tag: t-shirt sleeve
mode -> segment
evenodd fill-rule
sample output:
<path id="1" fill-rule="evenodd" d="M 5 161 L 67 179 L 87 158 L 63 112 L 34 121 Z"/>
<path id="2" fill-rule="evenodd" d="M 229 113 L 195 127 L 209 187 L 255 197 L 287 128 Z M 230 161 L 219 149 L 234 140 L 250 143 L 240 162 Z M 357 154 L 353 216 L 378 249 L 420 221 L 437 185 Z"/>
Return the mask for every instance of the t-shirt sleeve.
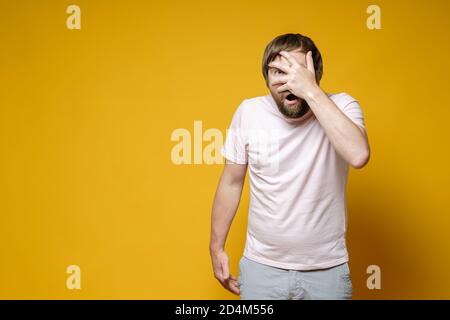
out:
<path id="1" fill-rule="evenodd" d="M 239 164 L 248 164 L 248 158 L 246 136 L 245 132 L 246 132 L 244 117 L 244 107 L 245 99 L 238 107 L 235 112 L 232 118 L 231 123 L 229 127 L 226 131 L 226 139 L 221 151 L 222 156 L 223 156 L 230 161 Z"/>
<path id="2" fill-rule="evenodd" d="M 348 117 L 356 124 L 364 129 L 365 129 L 365 124 L 364 115 L 358 101 L 349 95 L 348 94 L 344 94 L 343 101 L 339 104 L 341 105 L 340 107 L 344 114 Z"/>

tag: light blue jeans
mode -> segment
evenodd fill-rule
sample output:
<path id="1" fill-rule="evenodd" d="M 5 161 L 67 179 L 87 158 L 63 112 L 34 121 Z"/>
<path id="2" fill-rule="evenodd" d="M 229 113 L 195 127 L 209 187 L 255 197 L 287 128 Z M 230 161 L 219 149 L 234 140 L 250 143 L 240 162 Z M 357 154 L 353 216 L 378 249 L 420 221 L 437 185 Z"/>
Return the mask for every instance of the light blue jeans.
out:
<path id="1" fill-rule="evenodd" d="M 348 300 L 352 299 L 352 284 L 349 267 L 347 262 L 330 268 L 306 271 L 284 269 L 271 266 L 254 261 L 242 256 L 239 262 L 239 269 L 238 284 L 240 288 L 240 300 L 301 300 L 305 299 L 330 300 Z"/>

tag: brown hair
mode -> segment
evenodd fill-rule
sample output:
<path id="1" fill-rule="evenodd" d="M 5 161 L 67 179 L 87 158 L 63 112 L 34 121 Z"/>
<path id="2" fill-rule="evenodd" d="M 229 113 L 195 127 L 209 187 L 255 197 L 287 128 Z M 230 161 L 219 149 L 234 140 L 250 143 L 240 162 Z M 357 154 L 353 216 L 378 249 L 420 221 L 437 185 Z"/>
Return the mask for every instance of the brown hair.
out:
<path id="1" fill-rule="evenodd" d="M 278 36 L 271 41 L 266 47 L 264 53 L 262 63 L 262 70 L 264 78 L 267 85 L 268 81 L 268 64 L 274 60 L 279 53 L 279 52 L 284 50 L 289 51 L 296 49 L 301 49 L 302 53 L 307 53 L 308 51 L 312 51 L 312 55 L 316 77 L 317 83 L 322 78 L 323 72 L 323 65 L 322 58 L 320 52 L 314 43 L 313 40 L 306 36 L 297 33 L 297 34 L 288 33 Z"/>

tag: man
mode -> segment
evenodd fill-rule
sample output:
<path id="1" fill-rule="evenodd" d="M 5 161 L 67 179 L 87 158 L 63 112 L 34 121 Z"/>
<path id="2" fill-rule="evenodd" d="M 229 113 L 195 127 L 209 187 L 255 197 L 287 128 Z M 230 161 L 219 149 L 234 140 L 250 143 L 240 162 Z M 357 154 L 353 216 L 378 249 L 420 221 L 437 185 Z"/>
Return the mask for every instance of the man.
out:
<path id="1" fill-rule="evenodd" d="M 233 117 L 222 152 L 226 162 L 215 196 L 212 212 L 210 251 L 215 276 L 225 288 L 245 299 L 352 299 L 352 288 L 346 243 L 347 214 L 346 209 L 346 184 L 349 167 L 362 168 L 369 160 L 370 150 L 362 112 L 358 102 L 346 93 L 327 94 L 319 86 L 323 71 L 321 55 L 311 38 L 298 34 L 284 34 L 273 39 L 266 47 L 263 58 L 262 70 L 270 95 L 243 100 Z M 243 255 L 239 262 L 239 279 L 229 273 L 229 259 L 224 250 L 225 240 L 239 203 L 247 167 L 250 179 L 250 202 L 246 243 Z"/>

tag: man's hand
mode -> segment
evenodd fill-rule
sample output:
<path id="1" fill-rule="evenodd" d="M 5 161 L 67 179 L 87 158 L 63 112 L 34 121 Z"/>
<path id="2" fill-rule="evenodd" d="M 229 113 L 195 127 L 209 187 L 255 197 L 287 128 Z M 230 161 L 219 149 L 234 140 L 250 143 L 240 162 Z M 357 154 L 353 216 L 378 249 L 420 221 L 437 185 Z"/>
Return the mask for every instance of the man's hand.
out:
<path id="1" fill-rule="evenodd" d="M 215 252 L 211 252 L 211 256 L 215 278 L 218 279 L 222 286 L 234 294 L 239 295 L 240 291 L 237 281 L 236 277 L 229 273 L 229 262 L 228 255 L 222 250 Z"/>
<path id="2" fill-rule="evenodd" d="M 289 91 L 296 96 L 305 100 L 313 94 L 319 89 L 316 79 L 314 65 L 311 51 L 308 51 L 306 55 L 306 66 L 299 64 L 295 58 L 287 51 L 281 51 L 279 54 L 287 60 L 287 63 L 273 61 L 267 66 L 276 68 L 284 72 L 284 75 L 278 76 L 274 84 L 284 84 L 277 88 L 277 92 Z"/>

